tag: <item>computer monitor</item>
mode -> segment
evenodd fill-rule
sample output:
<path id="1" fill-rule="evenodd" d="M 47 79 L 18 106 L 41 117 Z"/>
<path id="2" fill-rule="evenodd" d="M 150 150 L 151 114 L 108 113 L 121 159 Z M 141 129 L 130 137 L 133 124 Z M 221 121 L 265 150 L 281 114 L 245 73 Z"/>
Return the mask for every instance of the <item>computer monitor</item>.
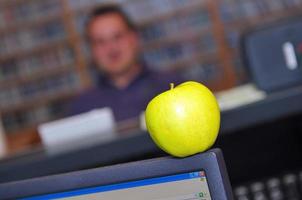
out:
<path id="1" fill-rule="evenodd" d="M 19 198 L 26 199 L 83 199 L 87 200 L 94 199 L 102 200 L 115 199 L 131 200 L 136 199 L 151 200 L 208 200 L 212 199 L 217 200 L 226 200 L 233 199 L 230 185 L 222 154 L 219 149 L 214 149 L 204 153 L 185 158 L 177 158 L 167 157 L 129 163 L 100 168 L 44 177 L 21 181 L 0 184 L 0 197 L 4 199 L 15 199 Z"/>

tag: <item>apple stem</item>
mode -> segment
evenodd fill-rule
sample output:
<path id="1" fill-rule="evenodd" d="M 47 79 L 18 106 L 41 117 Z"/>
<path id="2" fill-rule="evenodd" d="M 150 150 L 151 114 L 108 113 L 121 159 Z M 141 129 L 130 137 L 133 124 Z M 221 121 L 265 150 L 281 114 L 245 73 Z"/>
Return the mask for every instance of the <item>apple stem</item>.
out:
<path id="1" fill-rule="evenodd" d="M 174 89 L 174 83 L 170 83 L 170 88 L 171 90 Z"/>

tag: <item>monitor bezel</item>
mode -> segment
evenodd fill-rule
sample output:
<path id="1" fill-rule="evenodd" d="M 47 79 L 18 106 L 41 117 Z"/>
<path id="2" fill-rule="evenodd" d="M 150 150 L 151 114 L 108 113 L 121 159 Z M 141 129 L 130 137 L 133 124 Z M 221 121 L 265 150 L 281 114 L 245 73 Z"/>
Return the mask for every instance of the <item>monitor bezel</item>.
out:
<path id="1" fill-rule="evenodd" d="M 6 199 L 28 197 L 47 194 L 56 193 L 79 189 L 99 186 L 125 182 L 178 174 L 204 170 L 206 175 L 207 181 L 212 199 L 219 200 L 229 200 L 233 199 L 232 192 L 229 180 L 222 153 L 219 149 L 213 149 L 206 152 L 185 158 L 166 157 L 121 164 L 105 167 L 79 171 L 64 174 L 54 175 L 7 183 L 0 184 L 0 194 L 1 198 Z"/>

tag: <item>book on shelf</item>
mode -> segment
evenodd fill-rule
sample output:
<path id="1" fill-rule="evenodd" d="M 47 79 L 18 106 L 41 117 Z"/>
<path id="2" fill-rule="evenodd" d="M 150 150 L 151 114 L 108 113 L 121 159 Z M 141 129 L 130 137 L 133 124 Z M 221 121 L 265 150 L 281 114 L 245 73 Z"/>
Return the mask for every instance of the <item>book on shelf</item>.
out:
<path id="1" fill-rule="evenodd" d="M 286 9 L 291 8 L 296 8 L 296 6 L 301 6 L 302 4 L 302 0 L 222 0 L 219 6 L 219 9 L 221 18 L 224 22 L 241 21 L 248 20 L 252 18 L 257 17 L 266 16 L 270 14 L 278 11 L 282 11 L 286 12 Z"/>
<path id="2" fill-rule="evenodd" d="M 180 16 L 161 21 L 162 22 L 154 22 L 154 23 L 139 29 L 142 37 L 143 41 L 148 42 L 160 39 L 161 38 L 166 38 L 176 33 L 183 34 L 185 35 L 187 31 L 188 32 L 199 31 L 206 27 L 210 26 L 211 24 L 207 11 L 203 10 L 197 10 L 185 16 Z"/>
<path id="3" fill-rule="evenodd" d="M 3 41 L 0 45 L 0 52 L 3 56 L 7 55 L 11 55 L 18 52 L 23 51 L 32 50 L 30 49 L 36 48 L 43 44 L 52 42 L 66 37 L 65 29 L 63 23 L 60 21 L 55 21 L 42 26 L 29 29 L 25 29 L 19 32 L 15 32 L 11 34 L 8 34 L 3 36 Z"/>
<path id="4" fill-rule="evenodd" d="M 181 62 L 181 60 L 187 59 L 188 60 L 193 57 L 197 54 L 201 54 L 215 52 L 216 50 L 216 44 L 214 40 L 211 35 L 208 35 L 208 37 L 200 37 L 194 40 L 183 42 L 174 43 L 170 45 L 166 45 L 165 47 L 144 51 L 144 57 L 147 63 L 151 66 L 153 65 L 158 67 L 158 70 L 169 70 L 169 68 L 171 64 Z"/>
<path id="5" fill-rule="evenodd" d="M 15 102 L 14 101 L 15 105 L 10 105 L 10 99 L 12 99 L 11 95 L 8 95 L 1 99 L 1 107 L 14 106 L 24 106 L 24 109 L 20 110 L 16 110 L 12 112 L 8 112 L 3 114 L 3 123 L 6 130 L 10 131 L 27 126 L 30 124 L 35 124 L 38 122 L 46 121 L 52 119 L 59 116 L 59 114 L 62 114 L 63 109 L 62 109 L 64 101 L 59 101 L 61 94 L 65 94 L 68 96 L 72 96 L 80 87 L 78 75 L 75 73 L 70 73 L 63 76 L 56 77 L 43 82 L 30 84 L 20 88 L 18 92 L 19 97 L 15 96 L 14 95 L 13 99 L 19 99 L 19 101 Z M 41 98 L 45 99 L 45 103 L 40 106 L 34 106 L 35 100 L 41 100 Z M 57 103 L 51 102 L 47 103 L 47 99 L 53 97 L 57 97 Z M 29 105 L 33 105 L 32 108 L 27 109 L 26 104 L 28 103 Z M 16 88 L 12 88 L 9 92 L 16 91 Z"/>
<path id="6" fill-rule="evenodd" d="M 5 109 L 7 105 L 10 106 L 20 105 L 24 102 L 30 101 L 32 99 L 39 98 L 39 96 L 47 96 L 60 93 L 66 91 L 72 91 L 77 89 L 80 85 L 79 76 L 74 72 L 69 72 L 71 73 L 62 74 L 52 77 L 50 77 L 39 80 L 25 84 L 15 87 L 2 89 L 0 96 L 0 107 Z"/>
<path id="7" fill-rule="evenodd" d="M 31 126 L 51 119 L 57 117 L 62 109 L 63 98 L 74 94 L 81 86 L 78 73 L 73 66 L 75 61 L 74 49 L 67 42 L 60 45 L 54 45 L 55 43 L 67 40 L 67 34 L 64 20 L 61 18 L 63 11 L 62 2 L 58 0 L 39 1 L 35 0 L 28 2 L 10 3 L 0 8 L 0 33 L 2 40 L 0 44 L 0 78 L 1 84 L 0 91 L 0 104 L 2 119 L 5 129 L 10 132 L 25 127 Z"/>
<path id="8" fill-rule="evenodd" d="M 26 110 L 21 112 L 17 112 L 6 114 L 5 113 L 2 119 L 3 123 L 3 125 L 4 129 L 9 133 L 24 127 L 30 127 L 39 123 L 41 123 L 54 119 L 61 117 L 64 115 L 64 106 L 67 103 L 61 100 L 60 101 L 56 101 L 47 105 L 37 106 L 35 108 Z"/>
<path id="9" fill-rule="evenodd" d="M 16 5 L 10 5 L 2 6 L 0 14 L 0 28 L 3 29 L 13 26 L 16 24 L 27 23 L 33 21 L 38 21 L 48 15 L 51 15 L 62 12 L 62 7 L 60 1 L 58 0 L 47 0 L 45 1 L 32 1 L 20 2 Z"/>
<path id="10" fill-rule="evenodd" d="M 71 48 L 66 46 L 67 47 L 62 47 L 58 49 L 52 49 L 29 56 L 18 58 L 8 60 L 3 62 L 0 68 L 0 79 L 3 83 L 7 80 L 17 79 L 21 79 L 37 74 L 46 70 L 52 70 L 59 69 L 65 66 L 74 62 L 74 54 Z"/>

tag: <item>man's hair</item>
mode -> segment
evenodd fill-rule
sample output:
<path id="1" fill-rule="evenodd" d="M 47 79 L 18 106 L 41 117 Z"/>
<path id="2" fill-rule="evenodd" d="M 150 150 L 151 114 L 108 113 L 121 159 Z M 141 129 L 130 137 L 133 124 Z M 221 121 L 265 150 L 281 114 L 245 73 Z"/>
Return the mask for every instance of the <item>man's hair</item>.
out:
<path id="1" fill-rule="evenodd" d="M 91 22 L 96 18 L 107 14 L 118 14 L 123 20 L 130 30 L 135 31 L 137 31 L 137 28 L 132 21 L 124 11 L 121 7 L 115 4 L 110 4 L 106 5 L 100 6 L 94 9 L 90 14 L 86 23 L 86 34 Z"/>

